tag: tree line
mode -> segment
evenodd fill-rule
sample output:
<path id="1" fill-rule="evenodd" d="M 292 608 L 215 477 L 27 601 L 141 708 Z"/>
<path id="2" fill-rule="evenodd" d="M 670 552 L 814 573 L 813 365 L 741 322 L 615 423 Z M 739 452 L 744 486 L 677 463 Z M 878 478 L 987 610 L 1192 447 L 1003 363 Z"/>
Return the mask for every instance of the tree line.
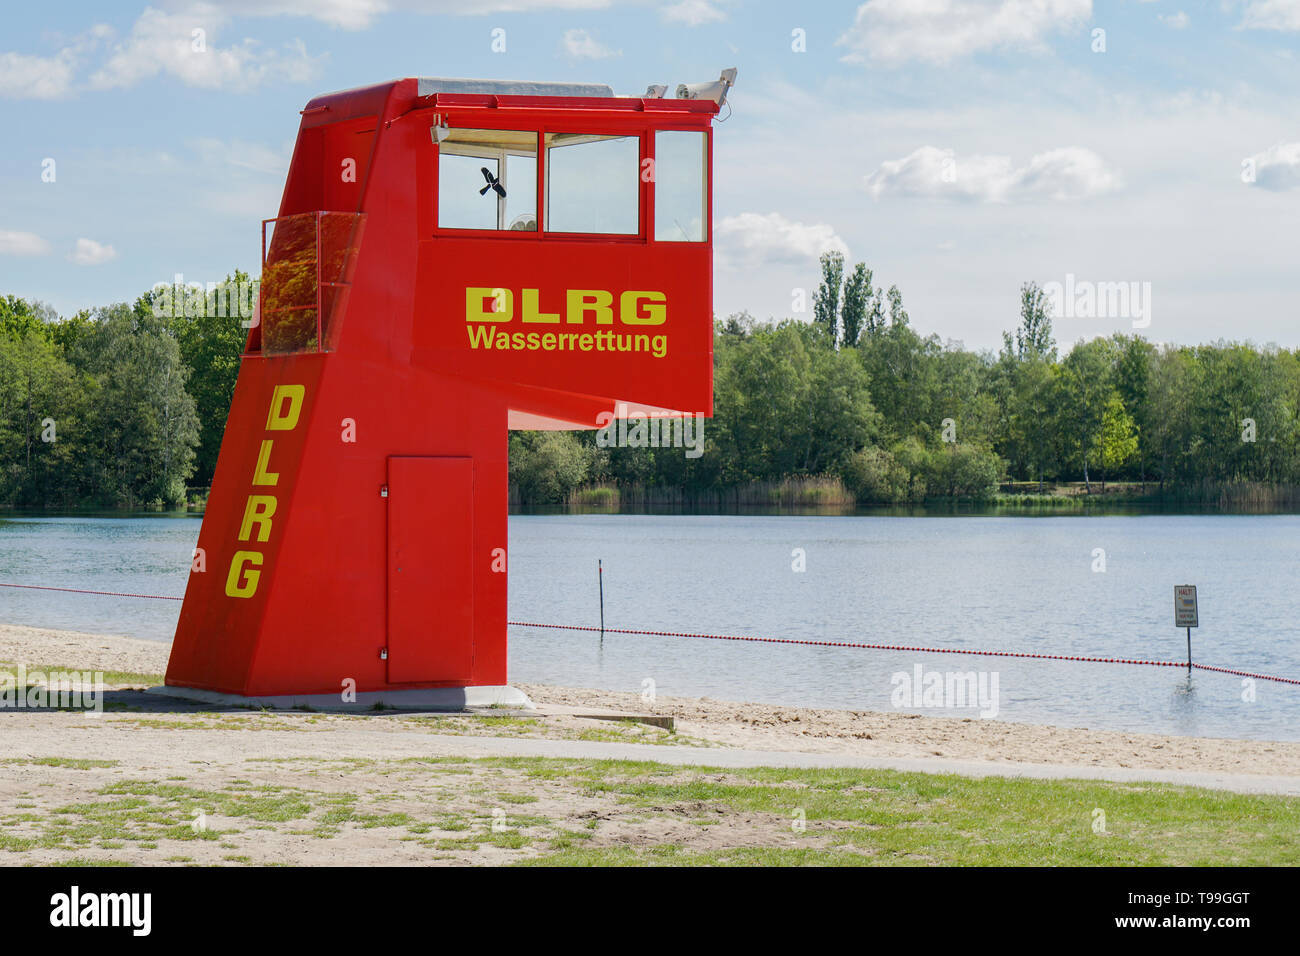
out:
<path id="1" fill-rule="evenodd" d="M 990 498 L 1008 480 L 1043 489 L 1056 482 L 1082 482 L 1089 492 L 1114 481 L 1145 482 L 1164 492 L 1210 485 L 1300 486 L 1300 358 L 1295 351 L 1236 342 L 1158 347 L 1138 335 L 1114 334 L 1057 348 L 1047 298 L 1037 284 L 1025 284 L 999 351 L 974 351 L 913 330 L 897 286 L 882 290 L 864 263 L 846 270 L 842 256 L 826 254 L 810 322 L 796 318 L 759 322 L 744 312 L 715 322 L 715 415 L 704 424 L 704 454 L 688 457 L 681 448 L 600 447 L 593 432 L 515 432 L 510 435 L 510 478 L 516 499 L 529 504 L 559 502 L 586 485 L 672 489 L 687 496 L 800 477 L 836 479 L 860 503 L 918 502 L 931 498 Z M 152 295 L 62 318 L 46 305 L 0 296 L 0 506 L 21 508 L 174 506 L 211 481 L 247 331 L 236 316 L 216 315 L 191 300 L 160 318 Z M 238 272 L 228 282 L 249 281 Z"/>
<path id="2" fill-rule="evenodd" d="M 832 253 L 821 258 L 822 274 L 810 323 L 793 318 L 762 323 L 743 313 L 715 322 L 715 416 L 705 426 L 705 454 L 690 460 L 677 448 L 598 448 L 589 433 L 516 434 L 511 445 L 512 478 L 524 502 L 556 501 L 583 484 L 633 485 L 703 491 L 799 476 L 836 476 L 860 503 L 919 502 L 931 497 L 991 499 L 1003 482 L 1029 482 L 1031 492 L 1058 482 L 1082 482 L 1087 493 L 1104 488 L 1107 481 L 1150 482 L 1158 494 L 1247 483 L 1281 486 L 1300 485 L 1300 358 L 1296 351 L 1224 341 L 1194 346 L 1157 346 L 1136 334 L 1116 334 L 1079 341 L 1058 355 L 1048 298 L 1036 283 L 1019 290 L 1018 315 L 997 351 L 974 351 L 913 330 L 897 286 L 882 291 L 864 263 L 846 272 L 842 256 Z"/>
<path id="3" fill-rule="evenodd" d="M 246 334 L 237 316 L 216 316 L 193 304 L 161 318 L 155 314 L 152 291 L 129 305 L 124 303 L 83 311 L 62 320 L 50 306 L 9 295 L 0 297 L 0 506 L 20 508 L 131 508 L 185 504 L 188 485 L 208 485 L 214 469 Z M 239 272 L 228 281 L 248 280 Z"/>

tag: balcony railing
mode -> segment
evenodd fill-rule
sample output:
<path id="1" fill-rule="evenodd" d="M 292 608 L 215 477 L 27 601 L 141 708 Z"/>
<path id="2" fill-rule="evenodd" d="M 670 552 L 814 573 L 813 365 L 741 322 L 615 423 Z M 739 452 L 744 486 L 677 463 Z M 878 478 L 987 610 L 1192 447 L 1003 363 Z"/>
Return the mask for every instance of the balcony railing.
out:
<path id="1" fill-rule="evenodd" d="M 249 342 L 248 353 L 264 356 L 331 352 L 337 347 L 364 227 L 365 213 L 319 211 L 263 220 L 262 259 L 259 322 Z"/>

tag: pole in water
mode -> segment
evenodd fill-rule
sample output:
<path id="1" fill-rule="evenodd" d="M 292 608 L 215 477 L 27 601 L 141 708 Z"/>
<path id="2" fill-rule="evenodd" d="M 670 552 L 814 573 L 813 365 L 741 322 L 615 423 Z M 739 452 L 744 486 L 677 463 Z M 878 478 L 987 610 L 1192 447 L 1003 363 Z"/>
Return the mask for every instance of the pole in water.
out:
<path id="1" fill-rule="evenodd" d="M 600 605 L 600 634 L 603 639 L 604 625 L 603 587 L 603 569 L 601 560 L 598 558 L 598 574 Z"/>
<path id="2" fill-rule="evenodd" d="M 1190 634 L 1191 627 L 1186 627 L 1187 639 L 1187 668 L 1189 675 L 1192 669 L 1192 658 Z"/>

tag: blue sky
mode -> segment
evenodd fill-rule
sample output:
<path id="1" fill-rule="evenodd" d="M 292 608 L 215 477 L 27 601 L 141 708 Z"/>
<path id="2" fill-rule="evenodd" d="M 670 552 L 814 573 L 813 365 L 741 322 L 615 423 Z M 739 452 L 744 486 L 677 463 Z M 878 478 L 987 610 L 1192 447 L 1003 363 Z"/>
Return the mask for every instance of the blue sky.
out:
<path id="1" fill-rule="evenodd" d="M 730 118 L 718 127 L 715 143 L 715 309 L 721 316 L 744 308 L 760 318 L 791 315 L 796 289 L 816 286 L 818 252 L 832 247 L 868 264 L 884 284 L 898 283 L 915 328 L 976 347 L 994 347 L 1015 320 L 1021 282 L 1150 282 L 1150 339 L 1186 343 L 1227 338 L 1300 345 L 1300 0 L 1097 2 L 1086 0 L 944 0 L 801 4 L 731 0 L 484 0 L 471 4 L 409 0 L 236 0 L 219 4 L 157 0 L 152 4 L 55 3 L 11 5 L 0 42 L 0 291 L 47 301 L 62 313 L 133 297 L 180 272 L 190 281 L 216 281 L 237 266 L 256 272 L 261 219 L 275 213 L 302 105 L 317 93 L 411 75 L 594 81 L 637 95 L 649 84 L 710 80 L 726 65 L 740 68 Z M 1055 326 L 1062 342 L 1132 327 L 1124 317 L 1060 317 Z M 204 29 L 205 52 L 191 49 L 194 29 Z M 505 52 L 491 50 L 497 28 L 505 30 Z M 41 180 L 52 158 L 54 182 Z"/>

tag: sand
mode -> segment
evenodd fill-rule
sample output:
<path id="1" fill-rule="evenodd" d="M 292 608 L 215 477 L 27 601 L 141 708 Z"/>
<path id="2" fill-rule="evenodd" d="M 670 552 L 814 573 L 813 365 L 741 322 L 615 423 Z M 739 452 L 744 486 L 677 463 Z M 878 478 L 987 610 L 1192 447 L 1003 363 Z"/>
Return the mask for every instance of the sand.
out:
<path id="1" fill-rule="evenodd" d="M 935 758 L 1016 763 L 1082 765 L 1300 777 L 1300 743 L 1189 737 L 1056 727 L 991 720 L 921 716 L 898 712 L 845 711 L 660 696 L 651 704 L 636 694 L 520 683 L 558 733 L 594 723 L 571 720 L 572 713 L 597 709 L 673 716 L 677 731 L 688 741 L 708 746 L 872 757 Z M 63 666 L 68 668 L 158 674 L 166 670 L 167 644 L 126 637 L 94 635 L 0 624 L 0 662 Z"/>

